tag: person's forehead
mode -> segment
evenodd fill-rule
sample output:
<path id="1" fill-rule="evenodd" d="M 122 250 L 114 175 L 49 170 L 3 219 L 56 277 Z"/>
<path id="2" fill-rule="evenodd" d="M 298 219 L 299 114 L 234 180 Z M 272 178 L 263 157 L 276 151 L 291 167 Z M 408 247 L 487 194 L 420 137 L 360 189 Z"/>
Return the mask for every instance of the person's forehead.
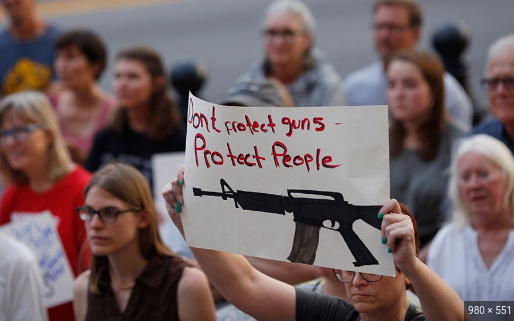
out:
<path id="1" fill-rule="evenodd" d="M 514 76 L 514 46 L 512 46 L 503 50 L 495 55 L 491 60 L 488 70 L 488 76 L 495 75 L 507 75 Z"/>
<path id="2" fill-rule="evenodd" d="M 284 13 L 277 13 L 273 15 L 268 16 L 265 23 L 266 27 L 266 28 L 283 26 L 287 26 L 302 27 L 302 22 L 300 17 L 296 14 L 283 12 Z"/>
<path id="3" fill-rule="evenodd" d="M 374 17 L 375 22 L 379 22 L 383 20 L 386 20 L 400 24 L 408 24 L 410 19 L 410 15 L 409 11 L 407 7 L 400 5 L 396 5 L 384 4 L 377 7 Z"/>

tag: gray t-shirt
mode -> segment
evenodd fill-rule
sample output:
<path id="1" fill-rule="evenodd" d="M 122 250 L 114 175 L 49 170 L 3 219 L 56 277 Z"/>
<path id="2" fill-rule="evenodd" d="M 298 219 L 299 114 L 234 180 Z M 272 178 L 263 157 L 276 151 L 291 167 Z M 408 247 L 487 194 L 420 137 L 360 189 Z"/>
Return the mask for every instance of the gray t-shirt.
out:
<path id="1" fill-rule="evenodd" d="M 390 159 L 390 177 L 391 197 L 403 203 L 410 209 L 416 220 L 420 237 L 433 236 L 442 225 L 445 220 L 445 217 L 440 208 L 441 201 L 446 193 L 449 177 L 449 169 L 451 158 L 452 144 L 455 140 L 464 136 L 465 131 L 460 124 L 450 121 L 443 132 L 440 141 L 437 155 L 433 160 L 427 161 L 420 159 L 416 150 L 409 150 L 405 149 L 396 157 Z"/>

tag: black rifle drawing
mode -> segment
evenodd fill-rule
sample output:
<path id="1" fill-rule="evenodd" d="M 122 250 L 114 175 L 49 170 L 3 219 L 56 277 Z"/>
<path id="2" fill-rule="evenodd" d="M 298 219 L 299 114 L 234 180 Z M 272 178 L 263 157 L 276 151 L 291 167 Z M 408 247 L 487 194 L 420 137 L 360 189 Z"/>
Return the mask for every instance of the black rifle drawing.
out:
<path id="1" fill-rule="evenodd" d="M 381 221 L 377 216 L 381 206 L 359 206 L 351 204 L 344 200 L 343 195 L 337 192 L 295 189 L 287 189 L 287 196 L 239 190 L 234 192 L 224 179 L 220 179 L 221 192 L 203 191 L 199 188 L 193 188 L 193 196 L 211 196 L 220 197 L 224 200 L 233 198 L 236 209 L 240 207 L 244 210 L 278 214 L 292 213 L 295 224 L 295 234 L 291 252 L 287 259 L 292 262 L 310 264 L 314 263 L 319 241 L 319 232 L 321 227 L 339 232 L 343 238 L 355 259 L 354 266 L 375 265 L 379 263 L 352 228 L 353 223 L 359 218 L 380 231 Z M 323 223 L 330 220 L 331 226 L 327 227 Z"/>

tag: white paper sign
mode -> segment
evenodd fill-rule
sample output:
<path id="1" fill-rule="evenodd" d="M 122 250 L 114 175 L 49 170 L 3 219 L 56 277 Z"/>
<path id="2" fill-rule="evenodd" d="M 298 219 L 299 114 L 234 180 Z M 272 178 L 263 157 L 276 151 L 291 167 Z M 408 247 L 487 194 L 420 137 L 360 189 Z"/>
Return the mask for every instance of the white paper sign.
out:
<path id="1" fill-rule="evenodd" d="M 72 289 L 73 279 L 73 274 L 66 255 L 63 248 L 61 240 L 56 230 L 55 223 L 52 215 L 48 210 L 39 215 L 31 215 L 25 219 L 12 223 L 4 225 L 0 228 L 0 232 L 16 239 L 22 242 L 32 250 L 36 257 L 43 274 L 45 290 L 44 302 L 46 307 L 49 308 L 71 301 L 73 297 Z"/>
<path id="2" fill-rule="evenodd" d="M 189 105 L 183 216 L 184 227 L 188 245 L 284 261 L 301 262 L 321 266 L 388 275 L 394 275 L 393 257 L 381 243 L 380 222 L 377 217 L 379 209 L 389 198 L 388 106 L 319 107 L 288 108 L 228 107 L 216 105 L 191 96 Z"/>

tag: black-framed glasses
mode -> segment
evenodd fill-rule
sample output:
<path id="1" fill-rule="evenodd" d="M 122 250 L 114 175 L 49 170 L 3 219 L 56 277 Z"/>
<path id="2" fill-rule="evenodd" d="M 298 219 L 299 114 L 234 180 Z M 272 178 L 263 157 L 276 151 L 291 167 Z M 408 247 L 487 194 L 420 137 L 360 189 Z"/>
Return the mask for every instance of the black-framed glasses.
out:
<path id="1" fill-rule="evenodd" d="M 481 85 L 487 90 L 491 90 L 495 91 L 500 83 L 502 83 L 506 90 L 510 91 L 514 91 L 514 77 L 506 77 L 504 78 L 485 78 L 481 79 Z"/>
<path id="2" fill-rule="evenodd" d="M 294 38 L 297 35 L 302 33 L 304 31 L 297 31 L 289 29 L 280 30 L 270 29 L 265 29 L 263 33 L 265 38 L 272 40 L 276 38 L 280 38 L 284 40 L 286 42 L 291 42 Z"/>
<path id="3" fill-rule="evenodd" d="M 31 132 L 39 129 L 43 128 L 43 125 L 36 123 L 32 124 L 30 124 L 25 126 L 21 126 L 15 127 L 11 129 L 4 130 L 0 132 L 0 145 L 5 145 L 7 142 L 9 137 L 12 136 L 13 140 L 17 142 L 26 140 L 30 135 Z"/>
<path id="4" fill-rule="evenodd" d="M 138 212 L 142 210 L 131 209 L 131 208 L 124 210 L 120 210 L 115 207 L 106 207 L 98 210 L 94 210 L 94 209 L 86 205 L 81 207 L 76 208 L 78 214 L 81 220 L 86 222 L 90 222 L 95 214 L 98 214 L 101 221 L 105 223 L 114 223 L 116 220 L 119 214 L 130 212 Z"/>
<path id="5" fill-rule="evenodd" d="M 338 281 L 342 282 L 343 283 L 351 283 L 354 279 L 356 272 L 352 271 L 337 270 L 333 269 L 333 272 Z M 382 280 L 383 276 L 384 275 L 382 275 L 367 273 L 358 272 L 356 273 L 360 273 L 361 276 L 365 281 L 370 282 L 377 282 L 381 280 Z"/>

